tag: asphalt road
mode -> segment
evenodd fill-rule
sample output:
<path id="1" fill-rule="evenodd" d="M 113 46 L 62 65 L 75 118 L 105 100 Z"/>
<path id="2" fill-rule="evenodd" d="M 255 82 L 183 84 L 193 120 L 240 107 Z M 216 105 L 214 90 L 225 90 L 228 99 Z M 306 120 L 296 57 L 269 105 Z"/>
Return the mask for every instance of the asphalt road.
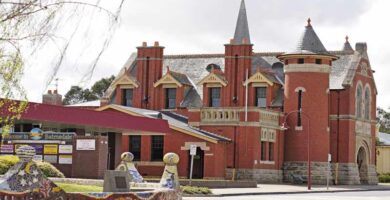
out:
<path id="1" fill-rule="evenodd" d="M 318 193 L 296 194 L 290 194 L 268 195 L 255 195 L 241 196 L 219 197 L 185 197 L 184 200 L 390 200 L 390 191 L 366 191 L 364 192 L 352 192 Z"/>

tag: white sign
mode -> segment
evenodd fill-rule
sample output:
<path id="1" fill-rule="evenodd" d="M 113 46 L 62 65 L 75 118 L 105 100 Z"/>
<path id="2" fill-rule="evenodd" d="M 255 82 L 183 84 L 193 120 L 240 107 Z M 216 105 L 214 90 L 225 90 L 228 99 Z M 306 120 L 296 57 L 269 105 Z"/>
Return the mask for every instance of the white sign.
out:
<path id="1" fill-rule="evenodd" d="M 65 153 L 63 154 L 71 154 L 72 152 L 73 146 L 71 145 L 59 145 L 59 153 L 61 154 Z"/>
<path id="2" fill-rule="evenodd" d="M 190 145 L 190 155 L 196 155 L 196 151 L 197 147 L 196 145 Z"/>
<path id="3" fill-rule="evenodd" d="M 72 156 L 70 155 L 60 155 L 59 158 L 59 164 L 72 164 Z"/>
<path id="4" fill-rule="evenodd" d="M 328 154 L 328 162 L 332 161 L 331 160 L 331 154 Z"/>
<path id="5" fill-rule="evenodd" d="M 41 155 L 34 155 L 32 159 L 32 160 L 37 161 L 42 161 L 43 160 L 43 156 Z"/>
<path id="6" fill-rule="evenodd" d="M 45 155 L 44 158 L 45 163 L 46 162 L 53 163 L 57 163 L 57 155 Z"/>
<path id="7" fill-rule="evenodd" d="M 95 139 L 78 139 L 76 142 L 76 150 L 95 150 Z"/>

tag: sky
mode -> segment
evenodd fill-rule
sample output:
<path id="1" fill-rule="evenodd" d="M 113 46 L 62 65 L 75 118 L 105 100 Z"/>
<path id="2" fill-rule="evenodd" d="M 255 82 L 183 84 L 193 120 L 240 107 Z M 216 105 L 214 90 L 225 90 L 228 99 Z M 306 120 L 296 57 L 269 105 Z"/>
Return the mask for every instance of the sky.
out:
<path id="1" fill-rule="evenodd" d="M 86 44 L 80 44 L 84 41 L 77 42 L 70 47 L 70 53 L 65 58 L 57 74 L 59 93 L 65 94 L 73 84 L 88 87 L 98 80 L 118 73 L 128 58 L 144 41 L 151 45 L 157 40 L 164 48 L 164 54 L 223 53 L 225 44 L 233 37 L 236 21 L 241 0 L 141 0 L 126 0 L 120 18 L 120 23 L 114 35 L 110 44 L 103 54 L 90 79 L 86 82 L 81 82 L 84 73 L 90 69 L 90 64 L 93 56 L 91 52 L 85 50 L 79 53 L 80 46 L 91 48 L 102 40 L 100 35 L 91 36 Z M 390 75 L 390 27 L 387 22 L 390 17 L 390 1 L 386 0 L 285 0 L 245 0 L 246 4 L 251 40 L 254 45 L 254 52 L 277 52 L 293 50 L 310 16 L 312 25 L 327 50 L 340 50 L 348 34 L 352 47 L 357 42 L 367 42 L 370 61 L 373 70 L 378 92 L 377 101 L 378 106 L 386 109 L 390 107 L 390 84 L 388 76 Z M 51 60 L 53 49 L 47 48 L 26 66 L 22 83 L 26 90 L 30 101 L 41 102 L 41 96 L 48 89 L 55 89 L 54 83 L 47 88 L 46 79 L 52 72 L 52 65 Z M 88 19 L 96 31 L 104 25 L 99 18 Z"/>

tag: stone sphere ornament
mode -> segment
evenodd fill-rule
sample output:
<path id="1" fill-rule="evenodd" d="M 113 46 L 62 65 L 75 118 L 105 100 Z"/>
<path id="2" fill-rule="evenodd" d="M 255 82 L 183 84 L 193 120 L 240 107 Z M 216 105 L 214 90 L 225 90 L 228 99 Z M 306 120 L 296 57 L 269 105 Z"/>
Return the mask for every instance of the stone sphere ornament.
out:
<path id="1" fill-rule="evenodd" d="M 36 151 L 35 148 L 27 145 L 23 146 L 22 146 L 15 150 L 16 155 L 22 160 L 27 161 L 32 160 L 32 158 L 36 155 Z"/>
<path id="2" fill-rule="evenodd" d="M 121 154 L 121 160 L 125 162 L 132 162 L 134 158 L 134 155 L 130 152 L 125 152 Z"/>
<path id="3" fill-rule="evenodd" d="M 165 154 L 163 158 L 164 163 L 168 165 L 176 165 L 179 161 L 179 157 L 176 153 L 170 152 L 166 154 Z"/>

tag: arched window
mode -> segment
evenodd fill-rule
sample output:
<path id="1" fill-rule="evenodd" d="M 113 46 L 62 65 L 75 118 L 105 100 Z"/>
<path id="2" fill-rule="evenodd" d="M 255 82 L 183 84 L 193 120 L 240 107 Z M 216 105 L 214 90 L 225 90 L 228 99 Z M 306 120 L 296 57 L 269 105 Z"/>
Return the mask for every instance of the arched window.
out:
<path id="1" fill-rule="evenodd" d="M 361 84 L 358 84 L 356 92 L 356 101 L 355 99 L 356 105 L 356 117 L 358 118 L 362 118 L 362 105 L 363 107 L 362 102 L 362 88 Z"/>
<path id="2" fill-rule="evenodd" d="M 371 87 L 367 86 L 365 88 L 364 101 L 365 99 L 364 104 L 364 118 L 366 119 L 370 119 L 370 109 L 371 111 L 370 107 L 371 103 L 370 92 L 371 94 L 370 89 L 370 88 Z"/>

